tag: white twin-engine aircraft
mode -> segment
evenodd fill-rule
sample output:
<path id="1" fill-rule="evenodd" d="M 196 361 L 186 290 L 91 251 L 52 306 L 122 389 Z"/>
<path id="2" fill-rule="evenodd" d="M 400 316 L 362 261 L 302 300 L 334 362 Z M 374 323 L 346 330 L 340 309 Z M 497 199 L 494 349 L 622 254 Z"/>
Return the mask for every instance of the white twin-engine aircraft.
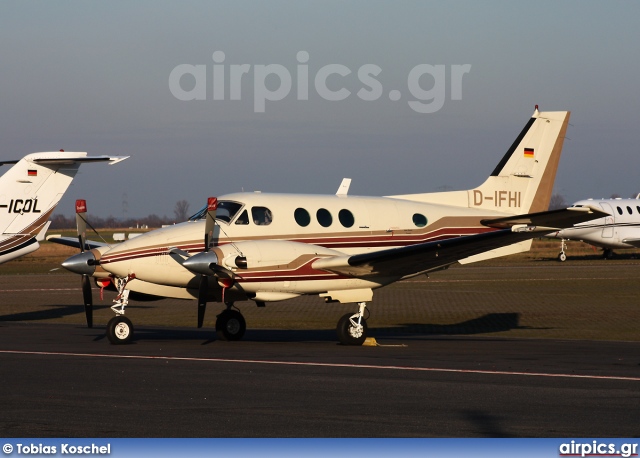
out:
<path id="1" fill-rule="evenodd" d="M 1 161 L 0 165 L 15 164 L 0 177 L 0 227 L 2 231 L 0 238 L 0 263 L 6 262 L 37 250 L 49 225 L 49 218 L 78 171 L 80 164 L 90 162 L 107 162 L 114 164 L 128 158 L 117 156 L 87 156 L 86 152 L 61 152 L 44 152 L 27 155 L 20 160 L 8 161 Z"/>
<path id="2" fill-rule="evenodd" d="M 601 209 L 608 214 L 604 218 L 578 224 L 574 227 L 570 227 L 547 235 L 548 237 L 561 239 L 561 249 L 557 260 L 566 261 L 566 240 L 577 240 L 585 242 L 594 246 L 603 248 L 603 257 L 608 260 L 613 254 L 613 249 L 621 249 L 640 248 L 640 195 L 633 199 L 589 199 L 576 202 L 571 207 L 593 207 Z"/>
<path id="3" fill-rule="evenodd" d="M 133 324 L 124 315 L 130 292 L 175 298 L 198 299 L 198 327 L 202 327 L 206 302 L 222 302 L 227 307 L 217 316 L 216 329 L 220 339 L 235 340 L 242 338 L 246 328 L 245 320 L 233 303 L 252 299 L 258 306 L 303 295 L 318 295 L 328 302 L 358 303 L 357 311 L 341 317 L 337 326 L 338 339 L 344 345 L 361 345 L 367 336 L 366 305 L 373 297 L 373 290 L 397 281 L 445 268 L 457 262 L 467 263 L 528 250 L 534 237 L 604 215 L 600 210 L 584 207 L 547 212 L 570 112 L 538 112 L 537 107 L 533 115 L 488 179 L 479 187 L 465 191 L 374 197 L 348 196 L 348 182 L 344 181 L 336 195 L 237 193 L 209 199 L 208 205 L 187 222 L 152 231 L 114 246 L 99 246 L 85 241 L 84 201 L 78 204 L 79 240 L 72 239 L 84 251 L 64 261 L 63 266 L 82 276 L 88 325 L 92 323 L 92 303 L 89 276 L 96 277 L 99 285 L 114 284 L 119 293 L 112 308 L 117 315 L 107 324 L 107 336 L 112 343 L 128 343 L 133 335 Z"/>

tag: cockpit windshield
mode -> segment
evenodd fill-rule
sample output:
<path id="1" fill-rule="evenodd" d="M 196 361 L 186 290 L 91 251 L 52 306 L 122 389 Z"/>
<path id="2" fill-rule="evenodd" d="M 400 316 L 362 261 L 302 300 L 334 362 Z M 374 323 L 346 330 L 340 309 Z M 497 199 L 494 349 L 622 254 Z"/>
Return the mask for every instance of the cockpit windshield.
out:
<path id="1" fill-rule="evenodd" d="M 241 208 L 242 208 L 243 204 L 237 202 L 229 201 L 218 201 L 218 207 L 216 213 L 216 219 L 224 222 L 229 223 L 235 216 Z M 207 204 L 197 212 L 189 218 L 189 221 L 195 221 L 204 218 L 207 212 Z"/>

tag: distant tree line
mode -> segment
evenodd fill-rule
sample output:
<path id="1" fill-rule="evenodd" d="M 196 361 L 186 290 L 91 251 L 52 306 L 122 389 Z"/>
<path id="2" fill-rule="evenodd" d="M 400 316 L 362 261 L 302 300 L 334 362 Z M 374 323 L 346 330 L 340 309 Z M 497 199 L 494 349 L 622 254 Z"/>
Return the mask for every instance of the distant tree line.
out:
<path id="1" fill-rule="evenodd" d="M 154 214 L 141 218 L 116 218 L 112 216 L 105 218 L 93 215 L 87 215 L 87 220 L 92 227 L 97 228 L 158 228 L 164 225 L 169 225 L 185 221 L 190 217 L 189 210 L 190 204 L 185 200 L 179 200 L 174 207 L 174 218 L 170 218 L 165 215 L 161 217 Z M 76 227 L 75 216 L 71 217 L 66 217 L 63 215 L 58 214 L 52 216 L 50 229 L 72 229 Z"/>
<path id="2" fill-rule="evenodd" d="M 176 223 L 176 219 L 165 216 L 160 216 L 154 214 L 141 218 L 116 218 L 112 216 L 104 218 L 93 215 L 87 215 L 88 222 L 95 228 L 134 228 L 139 227 L 158 228 L 164 225 L 168 225 Z M 76 225 L 75 216 L 71 217 L 67 217 L 60 214 L 52 215 L 50 229 L 75 229 Z"/>

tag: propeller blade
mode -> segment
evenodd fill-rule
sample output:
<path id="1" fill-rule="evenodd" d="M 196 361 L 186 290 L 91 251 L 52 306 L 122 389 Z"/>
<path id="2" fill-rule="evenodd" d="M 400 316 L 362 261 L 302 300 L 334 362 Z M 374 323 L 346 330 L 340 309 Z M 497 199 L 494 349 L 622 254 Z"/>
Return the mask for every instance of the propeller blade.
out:
<path id="1" fill-rule="evenodd" d="M 218 201 L 216 197 L 209 197 L 207 204 L 207 211 L 205 223 L 205 227 L 204 250 L 205 252 L 209 251 L 213 235 L 215 225 L 215 221 L 216 213 L 218 205 Z"/>
<path id="2" fill-rule="evenodd" d="M 91 287 L 90 280 L 88 275 L 82 275 L 82 287 L 87 325 L 91 329 L 93 325 L 93 304 Z"/>
<path id="3" fill-rule="evenodd" d="M 81 252 L 85 252 L 86 230 L 86 220 L 85 216 L 87 211 L 86 200 L 76 200 L 76 222 L 78 238 L 80 245 Z"/>
<path id="4" fill-rule="evenodd" d="M 206 308 L 206 302 L 208 290 L 208 277 L 202 274 L 201 278 L 198 297 L 198 320 L 197 327 L 200 328 L 204 325 L 203 324 Z"/>

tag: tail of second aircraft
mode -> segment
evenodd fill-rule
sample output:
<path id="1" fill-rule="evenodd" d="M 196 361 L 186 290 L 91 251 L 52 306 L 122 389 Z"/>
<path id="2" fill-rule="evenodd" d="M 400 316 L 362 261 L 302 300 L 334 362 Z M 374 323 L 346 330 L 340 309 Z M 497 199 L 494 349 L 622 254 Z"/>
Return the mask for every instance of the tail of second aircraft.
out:
<path id="1" fill-rule="evenodd" d="M 539 112 L 536 106 L 535 112 L 492 173 L 483 184 L 471 190 L 398 196 L 394 197 L 425 202 L 429 202 L 489 210 L 512 214 L 523 214 L 544 211 L 548 209 L 557 169 L 571 112 Z"/>
<path id="2" fill-rule="evenodd" d="M 0 165 L 15 164 L 0 179 L 0 263 L 10 260 L 36 250 L 39 246 L 37 241 L 42 238 L 46 229 L 48 220 L 56 206 L 71 183 L 78 170 L 81 163 L 107 161 L 112 164 L 121 161 L 126 157 L 96 156 L 91 158 L 86 152 L 60 152 L 32 153 L 18 161 L 10 161 L 0 162 Z"/>

